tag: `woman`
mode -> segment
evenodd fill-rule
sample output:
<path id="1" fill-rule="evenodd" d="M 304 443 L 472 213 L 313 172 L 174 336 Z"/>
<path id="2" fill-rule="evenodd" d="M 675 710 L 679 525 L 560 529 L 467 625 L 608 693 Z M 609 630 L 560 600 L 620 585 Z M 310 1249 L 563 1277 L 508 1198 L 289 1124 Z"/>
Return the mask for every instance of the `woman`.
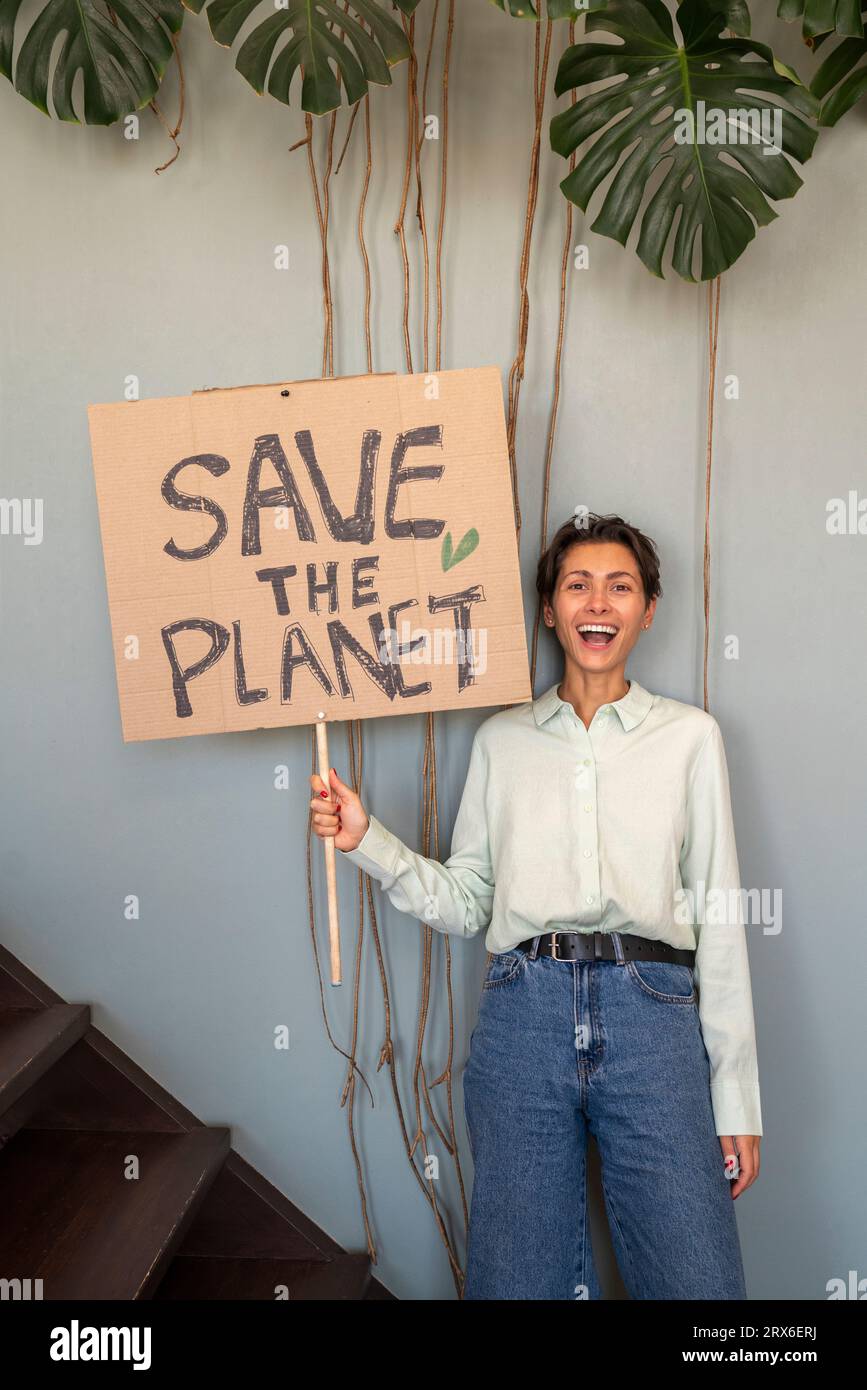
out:
<path id="1" fill-rule="evenodd" d="M 415 853 L 375 818 L 331 768 L 332 798 L 314 775 L 313 828 L 382 884 L 395 906 L 445 932 L 470 937 L 486 928 L 490 961 L 464 1079 L 464 1104 L 475 1166 L 465 1299 L 564 1299 L 600 1297 L 586 1212 L 586 1139 L 592 1132 L 600 1152 L 605 1203 L 620 1272 L 633 1299 L 745 1299 L 746 1293 L 733 1201 L 758 1177 L 761 1118 L 749 966 L 726 762 L 719 725 L 705 710 L 648 691 L 624 673 L 629 654 L 652 623 L 661 589 L 655 543 L 619 517 L 591 515 L 580 530 L 572 520 L 561 527 L 537 565 L 544 619 L 563 647 L 563 677 L 537 699 L 494 713 L 476 731 L 449 859 L 443 864 Z"/>

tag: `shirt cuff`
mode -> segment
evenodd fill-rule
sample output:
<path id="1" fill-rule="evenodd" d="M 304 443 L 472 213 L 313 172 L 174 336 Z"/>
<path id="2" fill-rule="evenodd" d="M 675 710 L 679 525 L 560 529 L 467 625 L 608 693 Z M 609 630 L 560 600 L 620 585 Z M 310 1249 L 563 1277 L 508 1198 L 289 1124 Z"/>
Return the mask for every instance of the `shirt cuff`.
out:
<path id="1" fill-rule="evenodd" d="M 342 858 L 351 862 L 381 883 L 395 876 L 401 841 L 394 835 L 372 814 L 368 813 L 369 825 L 359 844 L 354 850 L 340 851 Z"/>
<path id="2" fill-rule="evenodd" d="M 758 1083 L 723 1081 L 711 1084 L 711 1097 L 717 1135 L 763 1135 L 759 1088 Z"/>

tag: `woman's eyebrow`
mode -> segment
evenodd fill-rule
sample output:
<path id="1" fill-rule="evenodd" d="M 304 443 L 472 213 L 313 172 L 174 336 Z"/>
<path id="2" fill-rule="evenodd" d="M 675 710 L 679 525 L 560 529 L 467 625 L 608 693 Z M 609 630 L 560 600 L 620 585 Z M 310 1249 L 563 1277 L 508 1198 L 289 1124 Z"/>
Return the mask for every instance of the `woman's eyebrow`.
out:
<path id="1" fill-rule="evenodd" d="M 609 578 L 622 577 L 637 578 L 632 572 L 620 570 L 611 572 L 602 577 Z M 590 571 L 585 569 L 581 570 L 568 571 L 565 577 L 569 577 L 573 575 L 577 575 L 589 577 L 593 577 Z"/>

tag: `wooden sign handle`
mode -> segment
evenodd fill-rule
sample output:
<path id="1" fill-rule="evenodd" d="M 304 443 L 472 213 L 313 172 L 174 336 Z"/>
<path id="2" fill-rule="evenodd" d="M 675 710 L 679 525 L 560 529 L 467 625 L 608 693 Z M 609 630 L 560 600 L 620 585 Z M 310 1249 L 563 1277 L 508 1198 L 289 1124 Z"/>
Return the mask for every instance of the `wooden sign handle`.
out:
<path id="1" fill-rule="evenodd" d="M 325 861 L 328 904 L 331 981 L 332 986 L 342 985 L 336 873 L 335 846 L 333 837 L 326 837 L 323 842 Z M 323 714 L 316 723 L 317 758 L 319 765 L 319 774 L 331 796 L 327 725 Z"/>

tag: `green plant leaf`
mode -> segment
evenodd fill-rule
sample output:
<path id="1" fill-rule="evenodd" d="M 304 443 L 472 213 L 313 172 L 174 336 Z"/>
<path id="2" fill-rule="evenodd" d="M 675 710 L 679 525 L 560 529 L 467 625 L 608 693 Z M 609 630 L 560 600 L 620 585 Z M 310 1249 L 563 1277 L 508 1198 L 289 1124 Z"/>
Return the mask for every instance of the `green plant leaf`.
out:
<path id="1" fill-rule="evenodd" d="M 391 85 L 391 66 L 409 57 L 410 49 L 405 33 L 380 0 L 350 0 L 348 12 L 334 0 L 284 0 L 281 7 L 275 8 L 274 0 L 211 0 L 205 11 L 213 37 L 223 46 L 230 47 L 248 18 L 261 8 L 265 16 L 243 41 L 236 57 L 236 67 L 260 96 L 265 91 L 288 106 L 291 83 L 299 71 L 302 75 L 301 108 L 319 116 L 340 107 L 343 90 L 350 106 L 366 95 L 369 83 Z M 421 0 L 392 0 L 407 17 L 413 13 Z M 190 0 L 191 6 L 200 11 L 205 0 Z M 288 33 L 288 41 L 278 48 Z"/>
<path id="2" fill-rule="evenodd" d="M 458 564 L 476 549 L 479 543 L 479 532 L 474 528 L 470 528 L 461 539 L 456 550 L 452 551 L 452 538 L 451 533 L 447 532 L 443 540 L 441 556 L 442 571 L 446 571 Z"/>
<path id="3" fill-rule="evenodd" d="M 617 83 L 579 97 L 570 108 L 554 117 L 550 127 L 551 147 L 566 158 L 596 135 L 560 186 L 566 197 L 584 210 L 606 176 L 616 170 L 592 229 L 625 244 L 637 219 L 641 222 L 636 252 L 650 271 L 661 277 L 663 259 L 670 240 L 673 269 L 685 280 L 709 280 L 733 265 L 760 227 L 777 217 L 768 201 L 792 197 L 802 182 L 786 155 L 802 163 L 811 155 L 818 133 L 798 112 L 815 116 L 819 104 L 793 71 L 777 61 L 768 47 L 745 37 L 718 37 L 730 23 L 724 9 L 705 0 L 684 0 L 676 12 L 683 44 L 675 38 L 670 12 L 660 0 L 610 0 L 605 12 L 588 15 L 585 32 L 604 31 L 622 41 L 618 43 L 580 42 L 568 48 L 560 60 L 555 85 L 557 95 L 615 77 Z M 723 112 L 725 144 L 676 141 L 690 121 L 701 136 L 702 115 Z M 770 138 L 758 128 L 764 118 L 773 133 Z M 655 187 L 641 212 L 651 179 Z"/>
<path id="4" fill-rule="evenodd" d="M 14 83 L 15 89 L 47 115 L 51 115 L 48 104 L 50 62 L 56 42 L 63 36 L 54 67 L 51 96 L 54 112 L 62 121 L 81 122 L 73 106 L 72 91 L 78 71 L 83 73 L 84 120 L 86 124 L 107 125 L 146 105 L 154 98 L 173 52 L 170 34 L 180 31 L 185 13 L 181 0 L 111 0 L 111 9 L 119 22 L 113 23 L 106 5 L 92 0 L 48 0 L 24 37 L 12 70 L 16 23 L 23 0 L 0 0 L 0 73 Z"/>
<path id="5" fill-rule="evenodd" d="M 867 35 L 860 38 L 841 38 L 836 34 L 825 33 L 817 37 L 813 45 L 816 51 L 826 42 L 831 49 L 817 70 L 810 85 L 812 93 L 821 101 L 819 124 L 824 127 L 831 127 L 867 93 Z M 862 22 L 867 19 L 867 6 L 861 13 Z"/>
<path id="6" fill-rule="evenodd" d="M 806 40 L 830 32 L 849 37 L 862 37 L 864 33 L 861 11 L 861 0 L 779 0 L 777 13 L 779 17 L 787 21 L 802 18 L 802 33 Z"/>

